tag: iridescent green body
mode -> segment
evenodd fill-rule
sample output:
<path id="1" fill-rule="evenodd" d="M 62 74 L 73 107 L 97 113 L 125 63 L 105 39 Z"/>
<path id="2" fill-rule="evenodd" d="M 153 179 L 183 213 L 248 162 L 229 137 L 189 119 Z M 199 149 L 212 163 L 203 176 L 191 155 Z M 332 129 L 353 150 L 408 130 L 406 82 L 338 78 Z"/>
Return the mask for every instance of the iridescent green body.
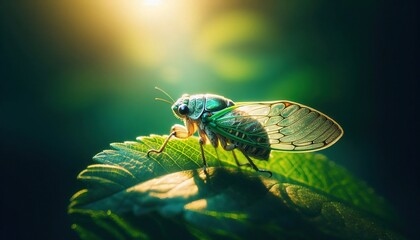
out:
<path id="1" fill-rule="evenodd" d="M 221 146 L 228 151 L 239 149 L 249 161 L 248 165 L 258 171 L 271 173 L 265 170 L 259 170 L 249 157 L 261 160 L 268 160 L 271 150 L 302 152 L 315 151 L 323 149 L 332 145 L 343 135 L 343 130 L 334 120 L 316 110 L 306 106 L 286 100 L 269 102 L 255 102 L 235 103 L 226 97 L 209 94 L 198 94 L 196 95 L 184 95 L 172 105 L 172 110 L 177 117 L 184 120 L 184 126 L 176 124 L 171 128 L 171 134 L 159 150 L 153 150 L 148 151 L 158 153 L 162 152 L 168 141 L 173 136 L 180 138 L 187 138 L 198 131 L 200 138 L 200 144 L 204 166 L 206 165 L 203 146 L 208 140 L 215 147 Z"/>
<path id="2" fill-rule="evenodd" d="M 182 118 L 186 117 L 192 120 L 197 120 L 202 117 L 203 113 L 207 112 L 208 113 L 219 111 L 226 108 L 235 105 L 232 101 L 226 98 L 220 96 L 209 94 L 199 94 L 191 96 L 185 94 L 180 98 L 172 105 L 172 109 L 174 113 L 177 117 Z M 178 109 L 182 105 L 186 105 L 190 111 L 185 116 L 179 114 Z"/>
<path id="3" fill-rule="evenodd" d="M 172 107 L 172 109 L 176 116 L 182 118 L 178 111 L 179 106 L 184 104 L 188 106 L 189 111 L 186 115 L 186 125 L 197 125 L 200 136 L 209 140 L 214 147 L 218 147 L 219 141 L 224 149 L 233 144 L 238 149 L 249 156 L 262 160 L 267 160 L 270 154 L 269 141 L 267 134 L 260 122 L 247 115 L 247 113 L 233 108 L 234 104 L 231 100 L 218 95 L 204 94 L 190 96 L 186 95 L 179 99 Z M 223 120 L 218 123 L 211 117 L 217 113 L 225 113 L 221 110 L 231 109 L 224 114 Z M 231 126 L 231 128 L 225 129 L 230 135 L 229 137 L 225 136 L 219 126 Z M 249 144 L 245 141 L 258 143 L 259 145 Z"/>

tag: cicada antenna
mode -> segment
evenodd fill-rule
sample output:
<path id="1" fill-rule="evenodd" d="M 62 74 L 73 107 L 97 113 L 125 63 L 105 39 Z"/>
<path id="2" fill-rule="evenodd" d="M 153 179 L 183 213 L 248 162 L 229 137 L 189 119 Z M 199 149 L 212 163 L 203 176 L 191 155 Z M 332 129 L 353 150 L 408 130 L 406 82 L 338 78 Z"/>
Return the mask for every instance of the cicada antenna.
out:
<path id="1" fill-rule="evenodd" d="M 155 100 L 162 101 L 171 105 L 174 104 L 169 101 L 165 99 L 159 98 L 155 98 Z"/>
<path id="2" fill-rule="evenodd" d="M 161 91 L 163 93 L 173 101 L 174 104 L 175 102 L 175 100 L 166 92 L 160 88 L 159 87 L 155 87 L 155 89 Z"/>

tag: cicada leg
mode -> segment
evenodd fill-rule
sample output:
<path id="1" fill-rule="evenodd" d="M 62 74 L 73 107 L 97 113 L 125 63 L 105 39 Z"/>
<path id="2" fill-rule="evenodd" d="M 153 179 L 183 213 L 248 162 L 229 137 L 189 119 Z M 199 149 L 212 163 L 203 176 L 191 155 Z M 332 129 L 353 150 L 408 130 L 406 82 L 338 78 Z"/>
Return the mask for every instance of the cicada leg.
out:
<path id="1" fill-rule="evenodd" d="M 227 144 L 225 140 L 222 138 L 220 138 L 221 144 L 224 150 L 228 151 L 232 151 L 233 156 L 237 165 L 241 167 L 242 166 L 249 166 L 251 167 L 258 172 L 264 172 L 269 174 L 269 178 L 270 177 L 272 176 L 272 172 L 267 170 L 260 169 L 254 164 L 252 160 L 248 155 L 241 151 L 243 155 L 247 158 L 248 162 L 249 163 L 239 163 L 239 162 L 236 155 L 234 151 L 237 147 L 237 145 L 235 144 Z"/>
<path id="2" fill-rule="evenodd" d="M 158 154 L 162 152 L 168 143 L 169 139 L 177 134 L 176 133 L 174 130 L 166 139 L 160 148 L 161 149 L 155 150 L 157 149 L 150 149 L 147 153 L 147 157 L 149 157 L 150 153 L 156 153 Z"/>
<path id="3" fill-rule="evenodd" d="M 270 178 L 272 176 L 272 172 L 267 170 L 259 169 L 253 162 L 249 156 L 244 153 L 243 154 L 247 159 L 252 168 L 257 171 L 260 172 L 268 173 Z"/>
<path id="4" fill-rule="evenodd" d="M 170 135 L 169 135 L 160 148 L 161 149 L 155 150 L 157 149 L 152 149 L 147 152 L 147 156 L 149 157 L 150 153 L 161 153 L 165 148 L 168 143 L 169 140 L 174 136 L 178 138 L 184 139 L 187 138 L 193 134 L 194 128 L 191 124 L 187 123 L 187 127 L 177 124 L 176 124 L 173 126 L 172 126 Z"/>
<path id="5" fill-rule="evenodd" d="M 171 133 L 166 139 L 162 145 L 158 150 L 154 149 L 150 149 L 147 153 L 148 158 L 150 154 L 151 153 L 160 153 L 164 150 L 168 143 L 170 139 L 174 136 L 177 138 L 185 139 L 191 136 L 195 131 L 195 126 L 189 122 L 186 122 L 186 126 L 178 125 L 180 124 L 175 124 L 171 129 Z M 203 145 L 205 144 L 205 138 L 201 137 L 200 138 L 199 143 L 200 145 L 201 153 L 203 164 L 203 169 L 205 173 L 206 175 L 207 173 L 206 169 L 207 167 L 207 163 L 205 157 Z"/>
<path id="6" fill-rule="evenodd" d="M 238 164 L 236 165 L 240 167 L 244 166 L 248 166 L 251 167 L 251 164 L 249 163 L 240 163 L 237 158 L 235 151 L 234 152 L 232 148 L 232 153 L 236 164 Z"/>
<path id="7" fill-rule="evenodd" d="M 206 157 L 205 159 L 204 149 L 203 145 L 205 144 L 205 140 L 202 139 L 204 138 L 200 138 L 199 141 L 201 152 L 202 159 L 203 163 L 203 170 L 205 174 L 208 174 L 206 170 L 207 166 Z"/>
<path id="8" fill-rule="evenodd" d="M 221 137 L 219 138 L 221 143 L 222 148 L 226 151 L 231 151 L 233 155 L 235 162 L 237 165 L 238 166 L 243 166 L 247 165 L 250 166 L 250 164 L 249 163 L 243 164 L 239 163 L 239 162 L 235 153 L 234 149 L 238 148 L 236 144 L 228 144 L 225 139 L 226 138 Z"/>

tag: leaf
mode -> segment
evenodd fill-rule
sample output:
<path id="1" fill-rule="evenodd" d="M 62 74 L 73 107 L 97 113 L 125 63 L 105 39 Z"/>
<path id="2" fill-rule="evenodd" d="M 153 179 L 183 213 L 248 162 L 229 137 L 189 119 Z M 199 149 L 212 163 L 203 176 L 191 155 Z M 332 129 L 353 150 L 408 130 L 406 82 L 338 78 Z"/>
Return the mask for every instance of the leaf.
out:
<path id="1" fill-rule="evenodd" d="M 139 137 L 137 142 L 111 143 L 113 150 L 106 150 L 96 155 L 94 159 L 98 164 L 91 165 L 77 176 L 88 186 L 72 196 L 69 211 L 74 223 L 72 227 L 84 239 L 154 239 L 158 238 L 203 239 L 225 238 L 232 239 L 252 239 L 256 238 L 297 239 L 329 238 L 348 239 L 399 239 L 403 238 L 390 226 L 396 225 L 396 217 L 386 202 L 364 183 L 320 154 L 307 153 L 303 154 L 272 152 L 269 161 L 254 161 L 259 167 L 273 172 L 272 178 L 268 178 L 265 173 L 258 173 L 247 167 L 237 168 L 232 153 L 205 145 L 205 155 L 209 166 L 207 175 L 203 172 L 200 148 L 196 137 L 184 140 L 172 139 L 161 154 L 146 154 L 149 149 L 158 149 L 166 138 L 161 136 Z M 238 160 L 244 164 L 247 160 L 238 153 Z"/>

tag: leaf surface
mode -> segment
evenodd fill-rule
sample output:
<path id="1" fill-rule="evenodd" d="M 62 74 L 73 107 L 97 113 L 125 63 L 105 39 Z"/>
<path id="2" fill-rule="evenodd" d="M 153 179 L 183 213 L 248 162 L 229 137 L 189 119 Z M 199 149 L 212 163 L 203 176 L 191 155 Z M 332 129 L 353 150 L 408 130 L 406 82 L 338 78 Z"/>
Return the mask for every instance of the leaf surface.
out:
<path id="1" fill-rule="evenodd" d="M 306 153 L 302 154 L 273 152 L 268 162 L 255 160 L 256 166 L 273 172 L 273 178 L 268 178 L 266 174 L 256 172 L 247 167 L 237 168 L 232 153 L 205 145 L 205 155 L 209 166 L 207 175 L 203 172 L 200 149 L 197 138 L 193 137 L 185 140 L 172 139 L 161 154 L 146 154 L 149 149 L 159 149 L 165 139 L 164 136 L 139 137 L 137 142 L 111 143 L 113 150 L 106 150 L 93 157 L 97 164 L 89 166 L 79 174 L 78 178 L 86 183 L 86 189 L 81 190 L 72 197 L 69 212 L 74 222 L 73 227 L 83 239 L 107 239 L 110 235 L 114 239 L 153 239 L 157 238 L 210 239 L 223 237 L 230 239 L 246 239 L 266 237 L 280 239 L 310 239 L 316 238 L 361 239 L 379 238 L 386 239 L 399 239 L 402 237 L 392 230 L 395 223 L 395 216 L 383 199 L 364 183 L 320 154 Z M 246 159 L 237 151 L 238 160 L 246 164 Z"/>

